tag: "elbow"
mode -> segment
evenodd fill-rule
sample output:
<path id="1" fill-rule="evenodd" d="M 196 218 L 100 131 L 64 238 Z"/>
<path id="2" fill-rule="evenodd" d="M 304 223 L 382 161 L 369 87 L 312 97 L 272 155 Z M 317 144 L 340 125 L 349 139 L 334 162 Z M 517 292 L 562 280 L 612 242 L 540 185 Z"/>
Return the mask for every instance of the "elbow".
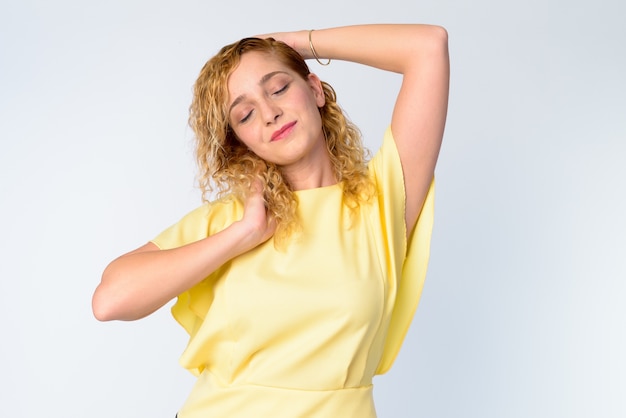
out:
<path id="1" fill-rule="evenodd" d="M 92 299 L 92 312 L 94 316 L 98 321 L 105 322 L 117 320 L 124 321 L 133 321 L 143 318 L 156 310 L 159 306 L 144 305 L 136 303 L 138 298 L 137 293 L 130 291 L 123 284 L 111 282 L 103 279 L 94 292 Z"/>
<path id="2" fill-rule="evenodd" d="M 427 49 L 434 53 L 438 53 L 448 55 L 448 32 L 444 27 L 440 26 L 433 25 L 428 27 L 427 44 L 430 47 Z"/>
<path id="3" fill-rule="evenodd" d="M 98 321 L 105 322 L 114 320 L 118 318 L 114 305 L 111 301 L 112 298 L 106 296 L 106 292 L 101 283 L 96 289 L 92 298 L 92 312 L 94 316 Z"/>
<path id="4" fill-rule="evenodd" d="M 143 311 L 139 311 L 134 307 L 117 300 L 114 298 L 109 298 L 99 295 L 97 291 L 92 298 L 92 312 L 95 318 L 96 319 L 101 322 L 116 321 L 133 321 L 141 319 L 153 312 L 155 310 Z"/>
<path id="5" fill-rule="evenodd" d="M 92 312 L 95 318 L 99 321 L 105 322 L 115 320 L 120 320 L 124 319 L 125 313 L 124 298 L 125 292 L 121 290 L 120 278 L 112 275 L 110 265 L 104 271 L 100 284 L 96 288 L 92 297 Z"/>
<path id="6" fill-rule="evenodd" d="M 448 32 L 444 27 L 435 25 L 416 25 L 412 33 L 408 35 L 407 41 L 402 46 L 404 49 L 400 55 L 404 58 L 402 64 L 406 66 L 395 71 L 405 74 L 417 69 L 420 73 L 424 66 L 439 65 L 447 66 L 449 62 L 448 41 Z"/>
<path id="7" fill-rule="evenodd" d="M 435 37 L 443 44 L 446 45 L 448 44 L 448 33 L 446 29 L 444 27 L 440 26 L 434 26 Z"/>
<path id="8" fill-rule="evenodd" d="M 414 50 L 412 55 L 415 59 L 411 63 L 422 69 L 426 67 L 431 68 L 438 73 L 442 72 L 447 73 L 449 72 L 448 32 L 443 26 L 427 26 L 414 41 L 413 46 Z"/>
<path id="9" fill-rule="evenodd" d="M 138 314 L 129 304 L 124 302 L 122 298 L 117 298 L 109 294 L 105 290 L 101 290 L 100 285 L 92 297 L 92 312 L 94 316 L 98 321 L 105 322 L 117 320 L 122 321 L 131 321 L 143 318 L 146 314 Z"/>
<path id="10" fill-rule="evenodd" d="M 92 312 L 94 316 L 98 321 L 105 322 L 117 319 L 115 304 L 115 292 L 112 288 L 111 281 L 109 277 L 110 268 L 110 264 L 104 271 L 100 282 L 96 288 L 93 294 L 91 303 L 92 307 Z"/>

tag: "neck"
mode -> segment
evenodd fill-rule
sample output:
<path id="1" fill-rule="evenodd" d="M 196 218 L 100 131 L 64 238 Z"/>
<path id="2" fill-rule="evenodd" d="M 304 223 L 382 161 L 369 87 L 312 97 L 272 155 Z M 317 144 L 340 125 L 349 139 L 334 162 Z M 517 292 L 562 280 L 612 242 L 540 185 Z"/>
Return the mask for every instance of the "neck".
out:
<path id="1" fill-rule="evenodd" d="M 331 161 L 326 150 L 321 158 L 315 158 L 300 162 L 300 164 L 289 166 L 285 166 L 281 167 L 284 176 L 294 191 L 311 189 L 316 188 L 334 185 L 337 181 Z"/>

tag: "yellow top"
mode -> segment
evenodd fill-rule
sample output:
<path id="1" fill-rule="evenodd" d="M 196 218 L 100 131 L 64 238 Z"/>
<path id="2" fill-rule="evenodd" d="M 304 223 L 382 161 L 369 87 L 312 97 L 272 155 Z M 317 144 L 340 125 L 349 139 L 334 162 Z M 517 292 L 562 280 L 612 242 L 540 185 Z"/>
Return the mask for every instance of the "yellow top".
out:
<path id="1" fill-rule="evenodd" d="M 179 414 L 179 418 L 221 417 L 238 418 L 263 417 L 283 418 L 310 417 L 347 417 L 370 418 L 376 416 L 372 398 L 372 377 L 387 371 L 396 357 L 417 306 L 426 273 L 433 218 L 434 184 L 430 189 L 415 229 L 407 244 L 404 216 L 405 191 L 400 159 L 389 127 L 381 148 L 368 166 L 379 193 L 371 204 L 363 204 L 355 220 L 343 204 L 341 184 L 297 192 L 299 217 L 303 220 L 303 231 L 284 251 L 276 250 L 271 240 L 227 263 L 200 283 L 179 296 L 172 310 L 173 315 L 191 336 L 180 363 L 199 378 Z M 219 200 L 197 208 L 152 241 L 161 249 L 177 247 L 214 234 L 242 216 L 243 206 L 233 200 Z"/>

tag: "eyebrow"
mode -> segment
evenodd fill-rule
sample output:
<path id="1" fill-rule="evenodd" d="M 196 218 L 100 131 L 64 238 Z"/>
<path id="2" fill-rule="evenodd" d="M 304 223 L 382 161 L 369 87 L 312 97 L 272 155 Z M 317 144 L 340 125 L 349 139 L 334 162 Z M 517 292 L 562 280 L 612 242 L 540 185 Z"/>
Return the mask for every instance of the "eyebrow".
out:
<path id="1" fill-rule="evenodd" d="M 287 72 L 283 71 L 274 71 L 264 75 L 260 80 L 258 84 L 262 85 L 268 82 L 270 79 L 279 74 L 288 74 Z M 246 96 L 244 93 L 236 98 L 230 106 L 228 112 L 228 114 L 230 114 L 233 108 L 240 103 L 245 100 Z"/>

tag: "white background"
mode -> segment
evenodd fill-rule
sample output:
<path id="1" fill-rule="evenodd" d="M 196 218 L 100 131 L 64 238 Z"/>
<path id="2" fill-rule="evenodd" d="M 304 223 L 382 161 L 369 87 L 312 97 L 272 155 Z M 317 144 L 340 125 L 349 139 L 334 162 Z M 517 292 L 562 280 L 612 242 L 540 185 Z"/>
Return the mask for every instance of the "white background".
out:
<path id="1" fill-rule="evenodd" d="M 421 22 L 444 25 L 449 31 L 452 72 L 449 119 L 437 174 L 436 220 L 429 273 L 420 308 L 393 371 L 376 379 L 376 401 L 380 417 L 626 417 L 626 164 L 626 8 L 621 0 L 523 1 L 388 0 L 371 4 L 362 0 L 301 2 L 128 0 L 107 2 L 3 0 L 0 5 L 0 333 L 0 415 L 8 417 L 172 418 L 188 392 L 194 379 L 176 363 L 187 339 L 166 308 L 146 319 L 131 323 L 99 323 L 92 317 L 89 300 L 106 264 L 116 256 L 144 243 L 201 202 L 194 181 L 191 135 L 186 123 L 192 85 L 203 63 L 224 44 L 259 33 L 362 23 Z M 388 121 L 400 77 L 337 61 L 325 68 L 313 62 L 312 70 L 335 86 L 342 106 L 362 130 L 369 148 L 376 150 Z"/>

